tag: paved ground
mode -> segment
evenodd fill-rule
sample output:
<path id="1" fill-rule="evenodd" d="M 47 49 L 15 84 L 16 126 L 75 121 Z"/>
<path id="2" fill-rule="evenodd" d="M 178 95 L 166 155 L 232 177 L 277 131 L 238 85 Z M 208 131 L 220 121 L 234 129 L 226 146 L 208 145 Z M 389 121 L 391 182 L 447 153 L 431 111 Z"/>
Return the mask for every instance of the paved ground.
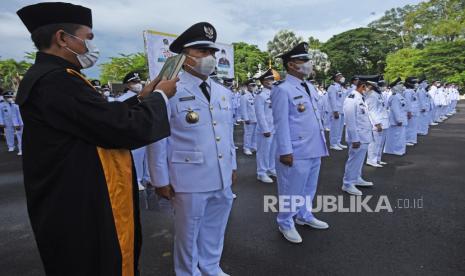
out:
<path id="1" fill-rule="evenodd" d="M 234 189 L 238 196 L 234 204 L 227 231 L 222 264 L 224 271 L 233 275 L 465 275 L 465 165 L 465 103 L 461 103 L 458 114 L 439 126 L 433 128 L 428 136 L 419 138 L 419 145 L 409 149 L 405 157 L 385 156 L 390 165 L 380 169 L 364 167 L 365 178 L 375 182 L 375 187 L 364 190 L 366 195 L 373 195 L 368 205 L 374 208 L 380 196 L 387 195 L 394 212 L 368 213 L 321 213 L 316 216 L 330 223 L 331 229 L 324 231 L 319 231 L 298 227 L 304 241 L 301 245 L 294 245 L 284 241 L 277 229 L 274 213 L 263 213 L 263 196 L 276 194 L 276 186 L 259 183 L 255 179 L 255 159 L 238 154 L 239 180 Z M 27 217 L 22 179 L 20 159 L 15 155 L 6 153 L 2 142 L 0 153 L 0 275 L 43 275 L 43 271 Z M 151 194 L 148 201 L 149 209 L 145 209 L 145 204 L 142 199 L 142 219 L 144 235 L 144 243 L 141 265 L 142 275 L 172 275 L 172 223 L 169 205 L 161 201 L 159 205 Z M 323 159 L 318 195 L 342 195 L 340 188 L 347 151 L 339 152 L 331 151 L 331 157 Z M 349 196 L 344 195 L 344 206 L 349 206 Z M 415 203 L 422 203 L 421 208 L 412 208 Z"/>

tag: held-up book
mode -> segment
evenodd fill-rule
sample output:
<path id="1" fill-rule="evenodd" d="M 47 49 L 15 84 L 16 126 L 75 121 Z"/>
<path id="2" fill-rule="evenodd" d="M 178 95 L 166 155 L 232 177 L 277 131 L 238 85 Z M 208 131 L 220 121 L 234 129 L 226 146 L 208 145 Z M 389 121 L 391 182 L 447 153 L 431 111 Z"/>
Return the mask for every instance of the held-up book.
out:
<path id="1" fill-rule="evenodd" d="M 187 57 L 183 54 L 179 54 L 179 55 L 172 56 L 167 59 L 159 74 L 160 79 L 164 79 L 169 80 L 176 78 L 182 68 L 182 64 L 183 65 L 186 58 Z"/>

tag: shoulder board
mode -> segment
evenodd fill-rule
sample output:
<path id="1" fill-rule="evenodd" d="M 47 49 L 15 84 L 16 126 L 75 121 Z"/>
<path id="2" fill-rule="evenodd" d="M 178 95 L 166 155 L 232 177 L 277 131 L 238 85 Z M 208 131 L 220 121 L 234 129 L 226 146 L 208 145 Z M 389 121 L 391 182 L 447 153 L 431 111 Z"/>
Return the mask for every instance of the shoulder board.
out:
<path id="1" fill-rule="evenodd" d="M 352 93 L 352 94 L 349 95 L 348 98 L 352 98 L 352 100 L 355 96 L 356 95 Z"/>
<path id="2" fill-rule="evenodd" d="M 277 86 L 285 82 L 285 80 L 281 80 L 274 82 L 273 85 Z"/>

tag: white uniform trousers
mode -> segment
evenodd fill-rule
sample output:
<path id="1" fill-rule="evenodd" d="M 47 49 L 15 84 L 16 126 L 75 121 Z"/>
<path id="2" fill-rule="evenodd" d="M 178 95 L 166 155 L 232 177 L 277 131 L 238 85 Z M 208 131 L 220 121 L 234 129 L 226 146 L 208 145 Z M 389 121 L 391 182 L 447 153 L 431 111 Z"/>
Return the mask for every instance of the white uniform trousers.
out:
<path id="1" fill-rule="evenodd" d="M 368 148 L 368 143 L 362 143 L 359 148 L 355 149 L 349 143 L 348 159 L 345 165 L 345 171 L 343 179 L 343 185 L 349 186 L 359 183 L 361 179 L 362 169 L 364 163 Z"/>
<path id="2" fill-rule="evenodd" d="M 344 115 L 340 113 L 339 114 L 339 119 L 335 119 L 333 114 L 330 115 L 330 135 L 329 133 L 330 139 L 330 145 L 337 145 L 341 143 L 341 141 L 344 125 Z"/>
<path id="3" fill-rule="evenodd" d="M 247 124 L 244 123 L 244 146 L 243 144 L 244 149 L 255 150 L 257 149 L 257 135 L 256 133 L 257 123 L 253 123 Z"/>
<path id="4" fill-rule="evenodd" d="M 4 131 L 5 136 L 7 145 L 9 149 L 14 149 L 15 147 L 15 130 L 14 126 L 5 126 Z"/>
<path id="5" fill-rule="evenodd" d="M 210 192 L 190 193 L 176 193 L 173 202 L 175 217 L 174 221 L 175 227 L 174 260 L 175 272 L 177 276 L 218 276 L 221 270 L 219 266 L 224 242 L 224 236 L 233 200 L 233 195 L 230 186 L 223 190 L 219 190 Z"/>
<path id="6" fill-rule="evenodd" d="M 132 154 L 135 168 L 136 172 L 137 180 L 139 184 L 142 184 L 144 177 L 144 169 L 146 154 L 146 148 L 145 146 L 140 148 L 132 150 Z"/>
<path id="7" fill-rule="evenodd" d="M 426 112 L 420 112 L 418 116 L 417 130 L 418 134 L 425 135 L 427 135 L 428 134 L 429 126 L 431 119 L 430 112 L 424 111 Z"/>
<path id="8" fill-rule="evenodd" d="M 391 125 L 387 131 L 386 136 L 386 140 L 384 148 L 384 153 L 398 155 L 404 155 L 406 151 L 406 127 L 404 126 L 393 126 Z"/>
<path id="9" fill-rule="evenodd" d="M 382 153 L 386 138 L 386 133 L 388 129 L 384 129 L 380 132 L 374 130 L 373 133 L 374 140 L 369 144 L 368 149 L 367 162 L 369 162 L 375 164 L 381 161 Z"/>
<path id="10" fill-rule="evenodd" d="M 411 143 L 416 144 L 417 142 L 417 132 L 418 116 L 415 115 L 414 114 L 408 122 L 408 124 L 406 127 L 406 143 Z"/>
<path id="11" fill-rule="evenodd" d="M 295 216 L 299 219 L 305 221 L 309 221 L 313 218 L 313 214 L 306 207 L 306 205 L 312 206 L 311 202 L 307 203 L 307 199 L 313 200 L 317 187 L 318 180 L 321 162 L 321 157 L 314 158 L 293 160 L 293 165 L 290 167 L 279 162 L 279 157 L 276 162 L 276 166 L 278 186 L 278 194 L 280 197 L 297 196 L 303 196 L 306 202 L 301 207 L 296 210 L 279 210 L 277 217 L 277 224 L 284 230 L 288 230 L 294 228 L 295 226 L 293 218 Z M 285 201 L 290 203 L 293 199 L 289 199 Z M 289 203 L 289 206 L 283 206 L 292 209 Z"/>
<path id="12" fill-rule="evenodd" d="M 257 175 L 266 175 L 268 171 L 275 171 L 274 163 L 275 164 L 274 158 L 275 160 L 275 152 L 272 152 L 272 148 L 273 142 L 275 135 L 273 132 L 270 137 L 266 137 L 261 133 L 257 133 L 257 151 L 256 155 L 257 169 Z"/>

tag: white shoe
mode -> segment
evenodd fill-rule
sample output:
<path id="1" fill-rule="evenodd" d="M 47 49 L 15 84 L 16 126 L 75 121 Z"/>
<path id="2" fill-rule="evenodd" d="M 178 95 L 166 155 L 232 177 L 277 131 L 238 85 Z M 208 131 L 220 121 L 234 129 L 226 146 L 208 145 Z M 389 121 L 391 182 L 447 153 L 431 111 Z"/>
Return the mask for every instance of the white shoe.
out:
<path id="1" fill-rule="evenodd" d="M 8 152 L 13 152 L 15 148 L 13 147 L 9 148 L 8 147 Z"/>
<path id="2" fill-rule="evenodd" d="M 434 122 L 429 125 L 431 126 L 437 126 L 439 124 L 435 122 Z"/>
<path id="3" fill-rule="evenodd" d="M 142 184 L 138 183 L 139 192 L 140 191 L 144 191 L 145 189 L 145 188 Z"/>
<path id="4" fill-rule="evenodd" d="M 368 187 L 375 185 L 373 183 L 373 182 L 362 180 L 364 179 L 359 179 L 358 183 L 355 184 L 355 186 Z"/>
<path id="5" fill-rule="evenodd" d="M 331 149 L 339 151 L 344 150 L 342 148 L 337 145 L 331 145 L 330 148 Z"/>
<path id="6" fill-rule="evenodd" d="M 237 146 L 235 146 L 235 150 L 239 149 L 239 147 Z"/>
<path id="7" fill-rule="evenodd" d="M 329 128 L 325 128 L 325 131 L 329 132 L 331 130 Z"/>
<path id="8" fill-rule="evenodd" d="M 381 165 L 387 165 L 388 163 L 387 162 L 379 161 L 378 163 Z"/>
<path id="9" fill-rule="evenodd" d="M 243 151 L 245 155 L 249 156 L 253 155 L 253 154 L 250 149 L 244 149 L 244 151 Z"/>
<path id="10" fill-rule="evenodd" d="M 273 181 L 269 176 L 265 174 L 266 175 L 259 175 L 257 176 L 257 180 L 258 180 L 264 183 L 273 183 Z"/>
<path id="11" fill-rule="evenodd" d="M 272 171 L 268 171 L 267 174 L 271 177 L 277 177 L 277 173 L 276 170 L 270 170 Z"/>
<path id="12" fill-rule="evenodd" d="M 407 146 L 414 146 L 414 144 L 412 143 L 406 143 Z"/>
<path id="13" fill-rule="evenodd" d="M 292 243 L 301 243 L 302 241 L 302 239 L 300 235 L 295 228 L 295 227 L 291 229 L 287 230 L 284 230 L 279 227 L 279 230 L 283 235 L 285 239 Z"/>
<path id="14" fill-rule="evenodd" d="M 343 149 L 346 149 L 347 147 L 347 146 L 342 144 L 338 144 L 339 147 Z"/>
<path id="15" fill-rule="evenodd" d="M 380 164 L 376 163 L 366 162 L 367 165 L 378 168 L 384 167 Z"/>
<path id="16" fill-rule="evenodd" d="M 237 196 L 234 192 L 233 194 L 233 199 L 236 199 L 237 197 Z"/>
<path id="17" fill-rule="evenodd" d="M 310 221 L 305 221 L 298 219 L 295 220 L 296 224 L 301 225 L 307 225 L 313 228 L 318 229 L 328 229 L 329 227 L 329 226 L 326 222 L 319 220 L 315 218 L 314 218 Z"/>
<path id="18" fill-rule="evenodd" d="M 19 156 L 22 156 L 22 151 L 20 151 L 16 154 Z"/>
<path id="19" fill-rule="evenodd" d="M 343 185 L 342 188 L 343 191 L 348 193 L 348 194 L 360 196 L 363 195 L 362 191 L 361 191 L 358 189 L 353 185 L 348 185 L 350 186 Z"/>

